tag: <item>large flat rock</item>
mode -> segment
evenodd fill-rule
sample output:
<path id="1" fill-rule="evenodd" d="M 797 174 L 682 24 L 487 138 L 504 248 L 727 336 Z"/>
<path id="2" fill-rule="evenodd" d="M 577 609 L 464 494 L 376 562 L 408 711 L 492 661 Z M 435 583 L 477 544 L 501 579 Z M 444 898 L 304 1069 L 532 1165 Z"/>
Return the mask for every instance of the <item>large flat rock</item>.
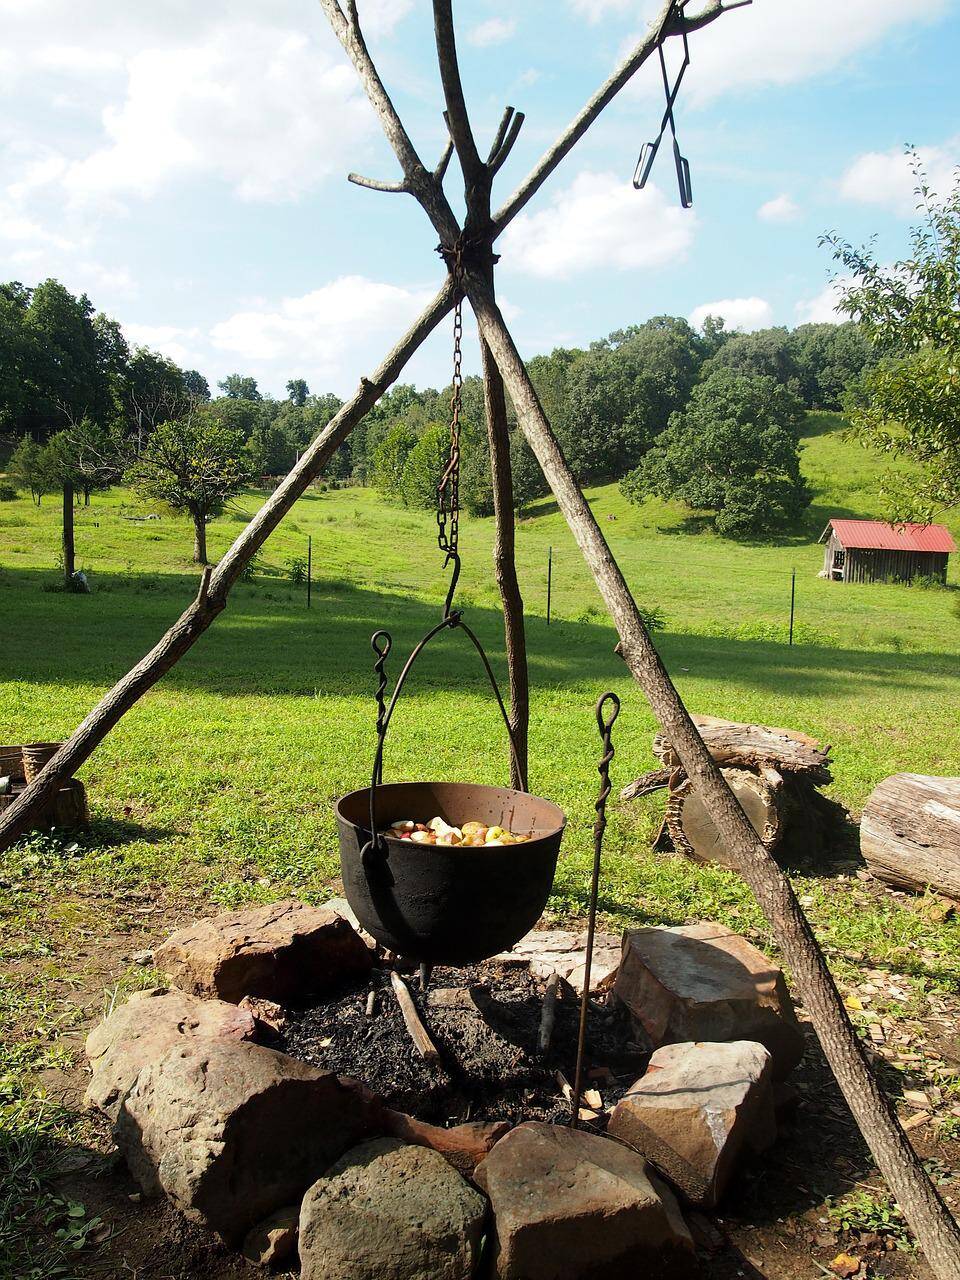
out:
<path id="1" fill-rule="evenodd" d="M 256 1022 L 252 1013 L 220 1000 L 204 1000 L 177 990 L 153 989 L 133 994 L 126 1003 L 118 1007 L 87 1036 L 85 1048 L 93 1073 L 85 1098 L 87 1105 L 98 1108 L 115 1120 L 125 1093 L 132 1087 L 142 1067 L 162 1058 L 174 1047 L 196 1037 L 240 1041 L 256 1040 Z"/>
<path id="2" fill-rule="evenodd" d="M 475 1180 L 488 1192 L 494 1217 L 492 1271 L 499 1280 L 640 1280 L 676 1280 L 697 1274 L 693 1244 L 671 1192 L 649 1175 L 645 1158 L 606 1137 L 531 1121 L 507 1133 L 478 1167 Z"/>
<path id="3" fill-rule="evenodd" d="M 750 1040 L 759 1042 L 771 1052 L 775 1079 L 784 1079 L 800 1060 L 803 1052 L 803 1037 L 782 972 L 750 942 L 720 924 L 707 922 L 677 927 L 649 927 L 624 933 L 623 958 L 613 991 L 650 1038 L 654 1048 L 676 1042 Z"/>
<path id="4" fill-rule="evenodd" d="M 636 1082 L 615 1107 L 608 1124 L 608 1132 L 643 1153 L 692 1203 L 712 1208 L 722 1196 L 744 1150 L 763 1151 L 775 1140 L 772 1060 L 766 1048 L 754 1042 L 737 1041 L 728 1043 L 683 1043 L 662 1047 L 652 1057 L 646 1075 Z"/>
<path id="5" fill-rule="evenodd" d="M 195 995 L 214 996 L 237 1004 L 246 995 L 291 1003 L 311 993 L 323 991 L 341 981 L 365 974 L 371 967 L 371 952 L 349 922 L 336 912 L 289 900 L 228 912 L 192 923 L 175 932 L 155 952 L 154 962 L 178 986 Z"/>
<path id="6" fill-rule="evenodd" d="M 500 963 L 525 967 L 536 975 L 545 979 L 555 972 L 578 993 L 582 993 L 585 971 L 586 933 L 566 930 L 533 930 L 507 951 L 495 956 L 494 960 Z M 621 943 L 619 938 L 611 934 L 597 933 L 594 940 L 591 970 L 591 991 L 603 991 L 613 984 L 621 959 Z"/>
<path id="7" fill-rule="evenodd" d="M 283 1207 L 298 1202 L 307 1188 L 345 1151 L 377 1130 L 372 1109 L 355 1090 L 344 1087 L 336 1076 L 259 1045 L 217 1040 L 194 1040 L 170 1051 L 165 1057 L 144 1067 L 124 1098 L 114 1125 L 114 1137 L 141 1189 L 148 1195 L 164 1193 L 185 1216 L 217 1232 L 230 1243 L 239 1243 L 250 1229 Z"/>
<path id="8" fill-rule="evenodd" d="M 299 1241 L 302 1280 L 441 1280 L 469 1280 L 474 1275 L 487 1208 L 485 1200 L 436 1152 L 387 1138 L 369 1141 L 344 1154 L 308 1191 L 301 1207 Z"/>

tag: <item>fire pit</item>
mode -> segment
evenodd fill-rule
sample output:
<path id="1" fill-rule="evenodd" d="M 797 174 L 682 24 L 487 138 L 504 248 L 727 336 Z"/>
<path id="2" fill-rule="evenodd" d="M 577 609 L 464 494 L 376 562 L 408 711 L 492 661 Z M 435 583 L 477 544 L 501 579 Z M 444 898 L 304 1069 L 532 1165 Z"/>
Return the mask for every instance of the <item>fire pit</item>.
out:
<path id="1" fill-rule="evenodd" d="M 409 844 L 387 834 L 375 842 L 370 829 L 371 796 L 369 787 L 346 794 L 336 806 L 345 894 L 361 925 L 385 948 L 425 964 L 465 965 L 477 962 L 508 949 L 531 929 L 541 915 L 551 889 L 565 823 L 564 813 L 554 803 L 521 791 L 471 784 L 416 782 L 376 786 L 376 825 L 381 828 L 400 818 L 425 823 L 437 814 L 453 827 L 472 819 L 530 835 L 522 844 L 479 847 Z"/>

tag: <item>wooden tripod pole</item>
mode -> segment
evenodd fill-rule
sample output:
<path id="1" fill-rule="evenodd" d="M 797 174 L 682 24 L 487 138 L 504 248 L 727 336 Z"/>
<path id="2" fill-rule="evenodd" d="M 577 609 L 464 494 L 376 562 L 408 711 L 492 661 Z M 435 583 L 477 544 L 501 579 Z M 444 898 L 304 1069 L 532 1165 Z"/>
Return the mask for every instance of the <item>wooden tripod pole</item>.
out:
<path id="1" fill-rule="evenodd" d="M 619 634 L 618 651 L 642 688 L 661 727 L 675 749 L 688 776 L 699 791 L 720 834 L 771 925 L 835 1077 L 887 1183 L 902 1208 L 939 1280 L 960 1280 L 960 1230 L 908 1140 L 891 1105 L 872 1072 L 822 954 L 788 880 L 759 839 L 702 741 L 652 642 L 624 578 L 550 428 L 518 351 L 478 272 L 468 281 L 468 296 L 476 313 L 482 338 L 492 350 L 518 414 L 518 420 L 598 585 Z"/>

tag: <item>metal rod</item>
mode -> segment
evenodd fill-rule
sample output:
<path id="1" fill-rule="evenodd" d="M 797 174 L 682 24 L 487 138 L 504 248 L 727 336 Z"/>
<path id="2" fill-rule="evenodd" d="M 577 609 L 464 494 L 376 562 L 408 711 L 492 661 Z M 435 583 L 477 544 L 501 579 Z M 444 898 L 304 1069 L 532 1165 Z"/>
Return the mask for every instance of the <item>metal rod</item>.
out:
<path id="1" fill-rule="evenodd" d="M 550 626 L 551 608 L 552 574 L 552 546 L 549 546 L 548 551 L 547 599 L 546 610 L 546 625 Z"/>
<path id="2" fill-rule="evenodd" d="M 311 607 L 312 569 L 312 535 L 308 535 L 307 579 L 307 608 Z"/>
<path id="3" fill-rule="evenodd" d="M 791 597 L 790 610 L 789 639 L 788 643 L 791 647 L 793 644 L 795 605 L 795 594 L 796 572 L 794 567 L 791 577 Z"/>
<path id="4" fill-rule="evenodd" d="M 587 1016 L 589 1001 L 603 839 L 606 826 L 606 802 L 611 790 L 609 767 L 614 755 L 611 737 L 612 728 L 620 709 L 620 700 L 614 692 L 607 692 L 597 701 L 595 713 L 604 748 L 604 753 L 598 766 L 601 784 L 595 807 L 597 815 L 594 827 L 594 851 L 583 983 L 581 999 L 575 1076 L 573 1089 L 570 1128 L 577 1128 L 583 1084 L 583 1074 Z M 608 717 L 604 719 L 604 708 L 609 702 L 611 709 Z"/>

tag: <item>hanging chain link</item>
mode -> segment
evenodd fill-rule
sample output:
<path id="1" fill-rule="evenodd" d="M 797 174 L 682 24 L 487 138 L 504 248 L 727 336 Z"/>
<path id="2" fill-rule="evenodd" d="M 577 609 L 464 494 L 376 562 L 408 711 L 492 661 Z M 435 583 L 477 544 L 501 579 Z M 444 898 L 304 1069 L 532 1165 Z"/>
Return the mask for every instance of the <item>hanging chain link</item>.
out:
<path id="1" fill-rule="evenodd" d="M 462 306 L 463 250 L 462 241 L 458 240 L 451 255 L 450 269 L 459 291 L 454 313 L 454 345 L 449 454 L 447 464 L 438 486 L 437 524 L 439 548 L 446 554 L 448 563 L 458 556 L 460 503 L 459 492 L 461 449 L 462 378 Z"/>

